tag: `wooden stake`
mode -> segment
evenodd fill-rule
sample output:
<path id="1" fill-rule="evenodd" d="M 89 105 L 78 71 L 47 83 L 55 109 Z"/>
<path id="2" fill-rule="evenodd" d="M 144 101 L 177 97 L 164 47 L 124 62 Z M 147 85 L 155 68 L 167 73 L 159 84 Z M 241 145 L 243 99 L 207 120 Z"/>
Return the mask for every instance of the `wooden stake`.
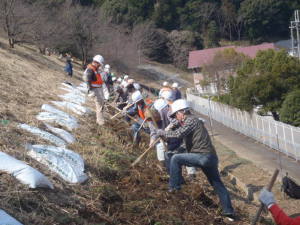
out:
<path id="1" fill-rule="evenodd" d="M 274 184 L 277 178 L 279 171 L 277 168 L 274 172 L 270 182 L 267 187 L 267 190 L 270 191 L 271 191 Z M 261 214 L 264 207 L 263 203 L 262 202 L 255 216 L 253 221 L 252 221 L 251 225 L 256 225 L 256 224 L 259 219 Z"/>

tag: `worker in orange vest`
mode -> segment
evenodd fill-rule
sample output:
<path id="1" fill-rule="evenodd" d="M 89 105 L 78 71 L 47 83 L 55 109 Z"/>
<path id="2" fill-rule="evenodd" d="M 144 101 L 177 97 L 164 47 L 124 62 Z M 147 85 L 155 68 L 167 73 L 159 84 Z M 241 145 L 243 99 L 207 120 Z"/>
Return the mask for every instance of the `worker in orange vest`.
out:
<path id="1" fill-rule="evenodd" d="M 151 104 L 152 103 L 150 99 L 148 99 L 144 100 L 142 95 L 140 91 L 134 91 L 131 97 L 133 103 L 136 103 L 131 107 L 129 108 L 126 113 L 131 116 L 133 116 L 137 115 L 138 117 L 138 122 L 133 123 L 131 127 L 133 138 L 134 144 L 139 144 L 141 138 L 139 134 L 139 131 L 143 128 L 143 129 L 146 133 L 150 133 L 150 129 L 149 128 L 145 128 L 141 127 L 144 123 L 145 124 L 147 118 L 146 117 L 145 112 L 146 110 Z"/>
<path id="2" fill-rule="evenodd" d="M 100 72 L 102 67 L 104 63 L 104 59 L 101 55 L 97 55 L 93 57 L 93 59 L 92 63 L 88 65 L 84 73 L 84 79 L 87 83 L 88 88 L 90 92 L 91 92 L 95 99 L 97 124 L 101 126 L 102 125 L 104 124 L 103 110 L 104 104 L 103 81 L 102 76 Z"/>

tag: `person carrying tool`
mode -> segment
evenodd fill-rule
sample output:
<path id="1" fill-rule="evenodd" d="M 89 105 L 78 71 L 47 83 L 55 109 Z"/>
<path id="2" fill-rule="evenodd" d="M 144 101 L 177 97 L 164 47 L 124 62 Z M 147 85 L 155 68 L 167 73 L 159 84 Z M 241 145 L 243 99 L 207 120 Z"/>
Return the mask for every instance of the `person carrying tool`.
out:
<path id="1" fill-rule="evenodd" d="M 259 199 L 268 209 L 271 213 L 277 225 L 300 225 L 300 217 L 292 218 L 286 215 L 284 211 L 277 205 L 273 193 L 269 191 L 264 188 L 260 193 Z"/>
<path id="2" fill-rule="evenodd" d="M 103 88 L 102 86 L 104 82 L 103 81 L 101 73 L 100 75 L 101 67 L 104 63 L 104 59 L 101 55 L 97 55 L 93 57 L 93 60 L 91 64 L 89 64 L 84 72 L 83 78 L 85 82 L 86 81 L 89 92 L 93 93 L 95 99 L 97 123 L 100 126 L 104 124 L 103 110 L 104 104 L 104 99 Z"/>
<path id="3" fill-rule="evenodd" d="M 139 132 L 142 128 L 146 133 L 150 133 L 150 132 L 149 128 L 143 128 L 142 124 L 143 125 L 147 119 L 145 115 L 145 110 L 150 107 L 144 100 L 142 95 L 140 91 L 136 91 L 132 94 L 131 98 L 134 105 L 127 110 L 126 114 L 133 116 L 137 115 L 139 118 L 139 122 L 134 122 L 131 127 L 133 138 L 134 144 L 138 145 L 140 141 L 141 138 L 139 134 Z"/>
<path id="4" fill-rule="evenodd" d="M 201 168 L 210 183 L 218 195 L 223 209 L 223 215 L 232 220 L 234 219 L 234 212 L 229 194 L 220 177 L 218 169 L 218 158 L 214 147 L 209 136 L 208 132 L 203 123 L 203 122 L 191 113 L 189 103 L 183 99 L 178 99 L 171 106 L 171 116 L 176 118 L 177 124 L 173 124 L 176 126 L 176 130 L 170 130 L 166 131 L 160 129 L 156 131 L 157 136 L 164 138 L 183 138 L 186 146 L 187 153 L 176 154 L 171 158 L 170 167 L 169 192 L 175 192 L 181 189 L 181 185 L 183 180 L 182 175 L 182 166 L 192 166 Z"/>
<path id="5" fill-rule="evenodd" d="M 172 84 L 172 88 L 174 92 L 175 96 L 175 100 L 180 99 L 181 99 L 182 96 L 180 90 L 179 91 L 179 86 L 177 82 L 175 82 Z"/>
<path id="6" fill-rule="evenodd" d="M 183 153 L 186 149 L 180 145 L 182 145 L 182 139 L 174 138 L 169 138 L 167 139 L 168 145 L 168 150 L 165 154 L 165 164 L 168 172 L 169 174 L 170 167 L 170 163 L 171 157 L 175 154 L 179 153 Z M 167 119 L 167 126 L 163 129 L 167 130 L 172 129 L 173 124 L 174 124 L 178 123 L 176 119 L 171 117 L 170 115 L 171 111 L 171 106 L 175 100 L 175 95 L 173 91 L 164 91 L 161 96 L 167 103 L 168 105 L 167 110 L 164 110 L 164 117 L 166 121 Z M 196 177 L 196 168 L 187 166 L 186 168 L 188 176 L 188 181 L 193 181 Z"/>

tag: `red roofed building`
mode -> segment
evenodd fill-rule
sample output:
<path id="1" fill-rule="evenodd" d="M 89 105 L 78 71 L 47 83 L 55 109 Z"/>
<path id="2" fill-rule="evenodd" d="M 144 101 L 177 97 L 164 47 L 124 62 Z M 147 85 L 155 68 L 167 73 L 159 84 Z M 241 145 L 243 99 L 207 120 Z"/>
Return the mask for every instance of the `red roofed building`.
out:
<path id="1" fill-rule="evenodd" d="M 233 48 L 236 52 L 245 54 L 245 55 L 250 57 L 251 58 L 255 58 L 256 55 L 258 51 L 262 50 L 273 49 L 277 49 L 274 43 L 265 43 L 263 44 L 257 45 L 244 47 L 238 46 L 230 46 L 215 48 L 214 48 L 192 51 L 189 52 L 188 69 L 192 69 L 194 73 L 194 82 L 197 89 L 201 92 L 209 92 L 215 94 L 215 84 L 212 84 L 207 88 L 211 90 L 203 90 L 203 89 L 200 84 L 200 80 L 204 80 L 203 74 L 201 72 L 201 70 L 204 66 L 212 63 L 215 56 L 217 52 L 222 51 L 229 48 Z"/>

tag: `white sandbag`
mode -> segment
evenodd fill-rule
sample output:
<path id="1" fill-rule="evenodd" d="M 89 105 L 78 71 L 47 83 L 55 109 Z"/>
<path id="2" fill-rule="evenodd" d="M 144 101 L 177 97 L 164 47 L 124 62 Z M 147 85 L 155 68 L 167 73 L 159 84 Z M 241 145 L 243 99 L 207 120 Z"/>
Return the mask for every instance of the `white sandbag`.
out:
<path id="1" fill-rule="evenodd" d="M 56 123 L 62 126 L 67 128 L 67 129 L 71 131 L 74 129 L 78 128 L 79 126 L 76 120 L 69 118 L 63 117 L 57 114 L 52 113 L 48 112 L 40 112 L 36 117 L 38 120 L 46 122 L 55 123 Z"/>
<path id="2" fill-rule="evenodd" d="M 71 93 L 75 95 L 79 95 L 81 97 L 85 97 L 85 94 L 76 88 L 70 88 L 64 87 L 60 87 L 60 89 L 69 92 L 67 93 Z"/>
<path id="3" fill-rule="evenodd" d="M 78 99 L 78 95 L 74 95 L 73 93 L 67 93 L 69 94 L 61 95 L 57 95 L 61 98 L 66 101 L 67 101 L 78 104 L 80 105 L 85 103 L 85 99 L 79 98 Z"/>
<path id="4" fill-rule="evenodd" d="M 58 148 L 53 146 L 39 145 L 27 145 L 26 147 L 28 150 L 28 155 L 45 165 L 52 171 L 56 173 L 65 180 L 71 183 L 81 183 L 88 179 L 87 175 L 84 172 L 84 162 L 80 155 L 70 150 L 63 148 Z"/>
<path id="5" fill-rule="evenodd" d="M 37 170 L 31 167 L 23 162 L 12 157 L 5 153 L 1 152 L 0 153 L 0 170 L 8 173 L 15 177 L 23 184 L 27 185 L 31 188 L 44 187 L 53 189 L 53 186 L 47 178 L 41 173 Z M 0 223 L 1 225 L 1 221 L 0 219 Z"/>
<path id="6" fill-rule="evenodd" d="M 87 93 L 88 92 L 88 88 L 86 83 L 82 83 L 77 87 L 76 88 L 84 93 Z"/>
<path id="7" fill-rule="evenodd" d="M 8 214 L 3 210 L 0 210 L 0 225 L 22 225 L 21 223 L 14 218 Z"/>
<path id="8" fill-rule="evenodd" d="M 48 104 L 43 104 L 41 108 L 42 110 L 52 113 L 56 114 L 67 119 L 75 120 L 76 122 L 76 118 L 70 115 L 65 112 L 55 108 L 55 107 L 52 106 Z"/>
<path id="9" fill-rule="evenodd" d="M 75 142 L 76 140 L 72 134 L 62 129 L 58 128 L 56 128 L 46 123 L 45 124 L 45 125 L 47 128 L 48 129 L 52 132 L 56 134 L 63 139 L 68 143 L 70 144 Z"/>
<path id="10" fill-rule="evenodd" d="M 91 113 L 91 110 L 88 108 L 71 102 L 63 101 L 51 101 L 51 103 L 52 103 L 56 106 L 67 109 L 68 110 L 70 110 L 75 113 L 79 115 L 81 115 Z"/>
<path id="11" fill-rule="evenodd" d="M 107 87 L 104 82 L 102 85 L 104 97 L 105 100 L 108 100 L 110 95 Z"/>
<path id="12" fill-rule="evenodd" d="M 196 174 L 196 168 L 194 167 L 186 167 L 187 173 L 189 175 L 191 175 Z"/>
<path id="13" fill-rule="evenodd" d="M 26 124 L 19 124 L 18 127 L 27 131 L 35 135 L 40 137 L 45 140 L 49 141 L 54 144 L 62 147 L 66 145 L 66 142 L 60 138 L 48 132 L 42 130 L 36 127 L 33 127 Z"/>
<path id="14" fill-rule="evenodd" d="M 156 148 L 157 158 L 159 161 L 164 161 L 165 159 L 164 153 L 165 149 L 164 151 L 164 146 L 162 142 L 160 142 L 156 144 Z"/>

